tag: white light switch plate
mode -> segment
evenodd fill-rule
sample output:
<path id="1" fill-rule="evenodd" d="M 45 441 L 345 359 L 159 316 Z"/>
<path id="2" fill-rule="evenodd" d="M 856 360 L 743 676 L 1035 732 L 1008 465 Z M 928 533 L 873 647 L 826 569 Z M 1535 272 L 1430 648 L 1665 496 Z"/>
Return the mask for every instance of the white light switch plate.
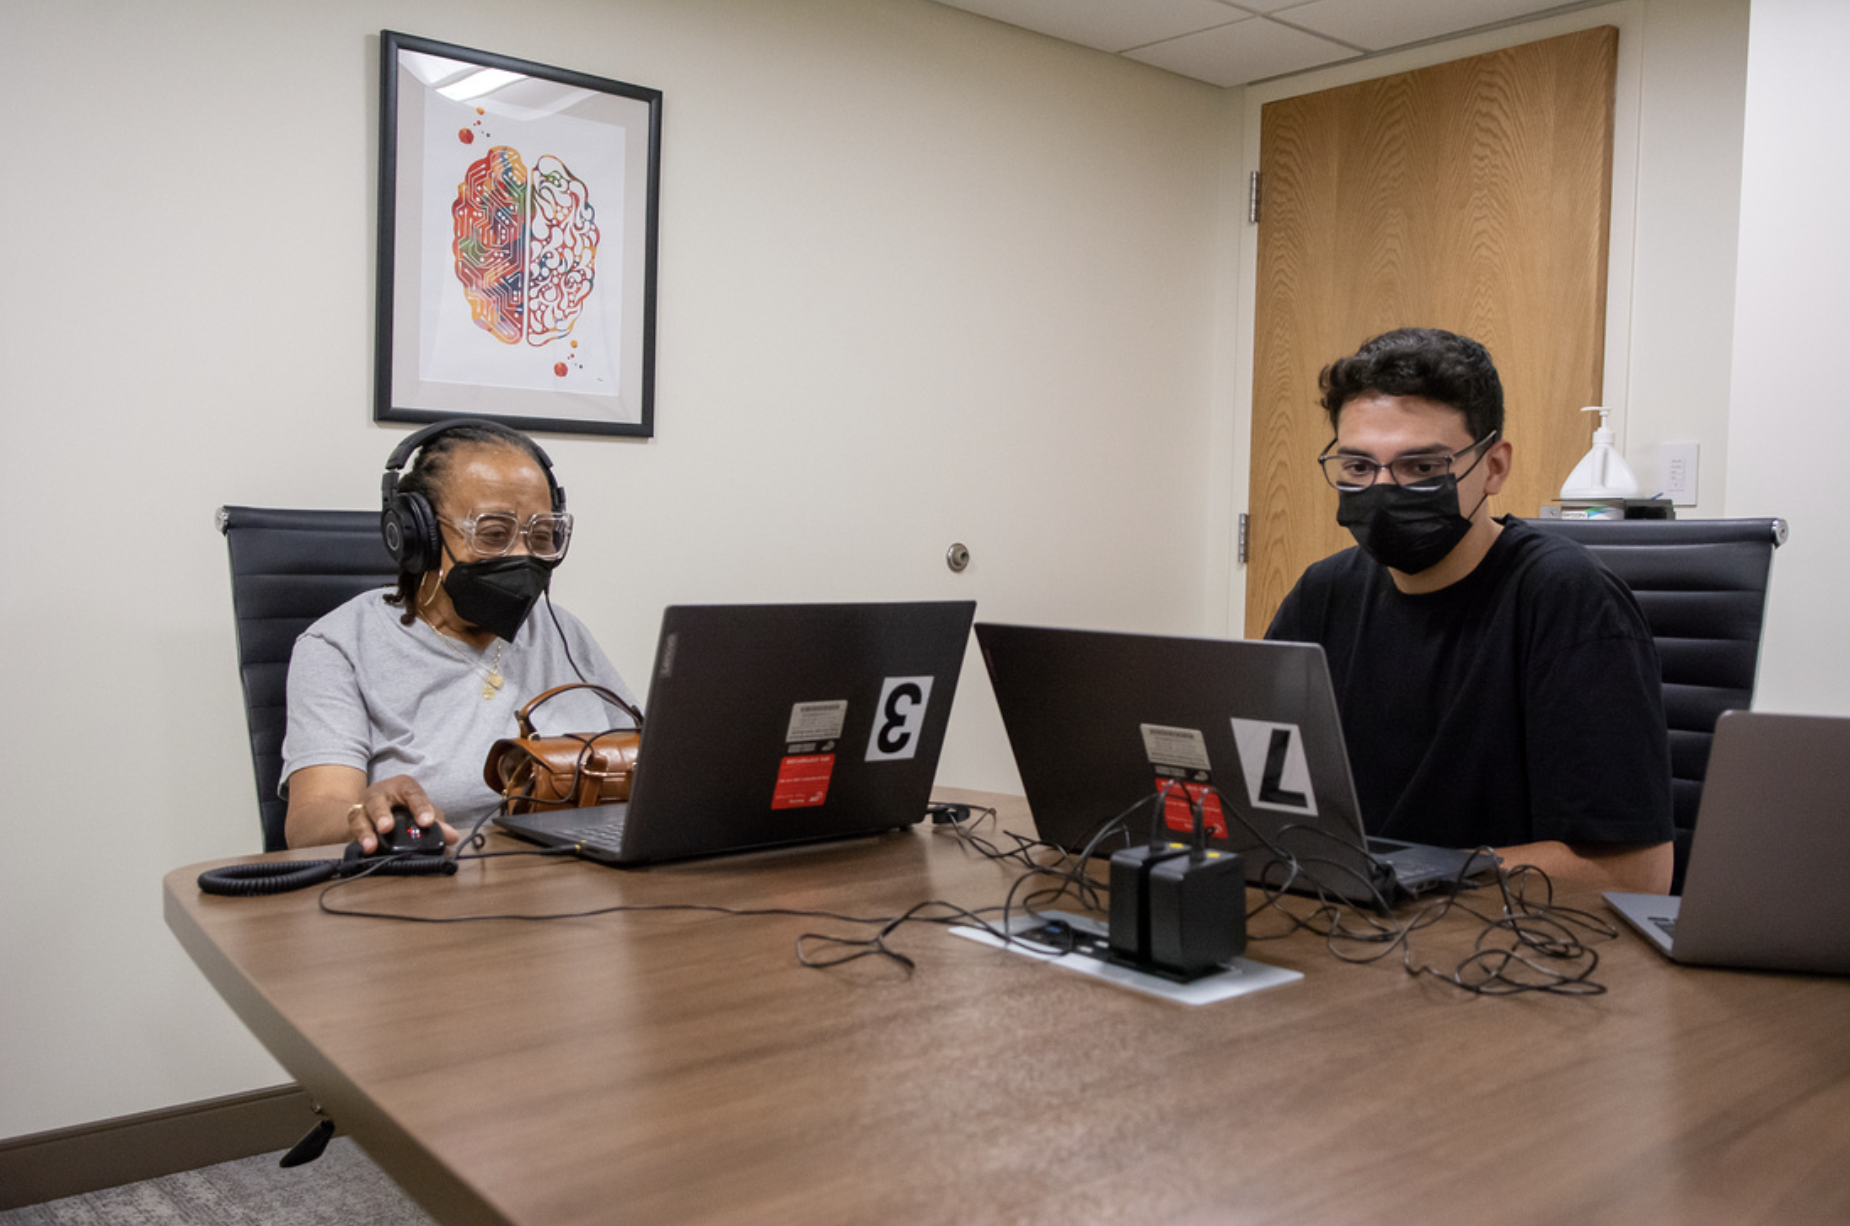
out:
<path id="1" fill-rule="evenodd" d="M 1659 448 L 1660 488 L 1663 496 L 1678 506 L 1691 506 L 1698 502 L 1699 443 L 1663 443 Z"/>

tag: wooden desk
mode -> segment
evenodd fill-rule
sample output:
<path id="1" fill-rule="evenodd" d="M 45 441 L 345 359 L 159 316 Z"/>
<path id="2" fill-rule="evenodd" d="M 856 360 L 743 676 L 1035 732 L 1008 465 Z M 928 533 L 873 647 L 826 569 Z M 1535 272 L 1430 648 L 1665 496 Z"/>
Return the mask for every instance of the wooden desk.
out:
<path id="1" fill-rule="evenodd" d="M 193 866 L 166 877 L 166 921 L 211 982 L 285 1067 L 433 1214 L 450 1222 L 1474 1222 L 1813 1221 L 1850 1219 L 1850 981 L 1674 968 L 1627 933 L 1601 945 L 1604 997 L 1477 999 L 1387 963 L 1342 965 L 1306 934 L 1255 946 L 1252 956 L 1306 973 L 1300 984 L 1193 1009 L 1135 994 L 926 927 L 907 927 L 893 942 L 919 962 L 913 976 L 871 959 L 832 972 L 802 968 L 793 954 L 798 933 L 845 927 L 814 920 L 636 913 L 542 923 L 409 924 L 321 915 L 315 890 L 252 900 L 199 895 Z M 469 864 L 453 879 L 364 881 L 336 893 L 343 904 L 437 915 L 592 908 L 613 903 L 698 902 L 894 914 L 927 897 L 980 906 L 1000 902 L 1012 873 L 928 826 L 874 840 L 621 872 L 580 862 L 521 858 Z M 1436 957 L 1472 935 L 1461 926 L 1415 946 Z M 1029 830 L 1021 801 L 1002 801 L 1009 825 Z"/>

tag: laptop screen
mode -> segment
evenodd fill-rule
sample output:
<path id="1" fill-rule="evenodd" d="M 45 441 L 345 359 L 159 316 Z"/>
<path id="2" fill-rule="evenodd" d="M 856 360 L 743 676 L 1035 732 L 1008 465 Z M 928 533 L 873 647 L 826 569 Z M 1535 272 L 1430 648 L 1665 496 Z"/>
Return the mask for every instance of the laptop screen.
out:
<path id="1" fill-rule="evenodd" d="M 928 802 L 974 614 L 974 602 L 676 606 L 665 610 L 651 682 L 626 834 L 625 856 L 654 859 L 876 831 L 918 821 Z"/>
<path id="2" fill-rule="evenodd" d="M 1074 851 L 1085 847 L 1102 824 L 1143 798 L 1151 798 L 1125 833 L 1093 848 L 1101 855 L 1131 843 L 1191 836 L 1198 803 L 1211 846 L 1245 855 L 1249 882 L 1280 882 L 1273 847 L 1291 853 L 1299 869 L 1336 894 L 1367 897 L 1380 876 L 1366 853 L 1336 707 L 1322 650 L 1311 644 L 1153 636 L 980 623 L 975 628 L 1038 832 L 1043 839 Z M 1153 799 L 1165 782 L 1172 786 L 1159 813 Z"/>

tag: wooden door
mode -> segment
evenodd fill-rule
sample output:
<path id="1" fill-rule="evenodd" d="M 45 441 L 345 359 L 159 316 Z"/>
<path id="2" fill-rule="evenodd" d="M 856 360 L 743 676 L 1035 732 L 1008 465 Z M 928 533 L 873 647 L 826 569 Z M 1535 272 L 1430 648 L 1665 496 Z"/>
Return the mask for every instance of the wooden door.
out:
<path id="1" fill-rule="evenodd" d="M 1515 468 L 1492 511 L 1532 517 L 1549 500 L 1589 445 L 1594 422 L 1576 411 L 1601 399 L 1617 29 L 1602 27 L 1436 66 L 1271 103 L 1262 108 L 1260 162 L 1263 198 L 1259 225 L 1246 632 L 1258 637 L 1305 566 L 1354 542 L 1334 520 L 1336 497 L 1312 463 L 1331 435 L 1317 400 L 1320 369 L 1378 333 L 1399 326 L 1433 326 L 1469 335 L 1487 345 L 1503 379 Z"/>

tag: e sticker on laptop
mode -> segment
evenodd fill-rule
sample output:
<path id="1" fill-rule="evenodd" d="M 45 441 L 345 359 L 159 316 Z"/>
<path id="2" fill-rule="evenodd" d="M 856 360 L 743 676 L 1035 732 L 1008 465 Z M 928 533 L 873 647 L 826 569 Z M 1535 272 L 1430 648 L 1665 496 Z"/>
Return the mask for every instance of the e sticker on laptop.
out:
<path id="1" fill-rule="evenodd" d="M 1212 777 L 1205 736 L 1199 729 L 1148 724 L 1139 724 L 1146 755 L 1156 775 L 1155 787 L 1160 793 L 1165 783 L 1182 785 L 1171 788 L 1164 801 L 1163 824 L 1172 831 L 1192 832 L 1194 828 L 1193 806 L 1201 805 L 1204 830 L 1218 837 L 1227 838 L 1227 824 L 1217 796 L 1208 790 Z"/>
<path id="2" fill-rule="evenodd" d="M 1194 772 L 1210 772 L 1211 768 L 1205 737 L 1199 729 L 1148 724 L 1139 724 L 1147 759 L 1153 767 L 1169 767 Z"/>
<path id="3" fill-rule="evenodd" d="M 793 705 L 785 739 L 786 744 L 792 747 L 791 752 L 808 752 L 794 747 L 806 743 L 832 742 L 840 738 L 845 724 L 848 705 L 846 700 L 800 702 Z"/>
<path id="4" fill-rule="evenodd" d="M 773 810 L 819 807 L 825 803 L 835 762 L 834 753 L 787 755 L 781 761 L 771 804 Z"/>
<path id="5" fill-rule="evenodd" d="M 1221 838 L 1228 838 L 1228 825 L 1217 793 L 1210 790 L 1206 784 L 1182 783 L 1178 786 L 1171 786 L 1165 797 L 1163 816 L 1164 825 L 1171 831 L 1187 834 L 1194 831 L 1194 808 L 1197 804 L 1201 808 L 1203 829 L 1209 834 Z M 1159 776 L 1154 783 L 1159 793 L 1166 783 L 1173 785 L 1178 781 Z"/>
<path id="6" fill-rule="evenodd" d="M 825 803 L 835 761 L 835 748 L 845 725 L 848 704 L 846 700 L 800 702 L 793 705 L 786 731 L 785 755 L 781 760 L 771 802 L 772 810 L 819 807 Z"/>

